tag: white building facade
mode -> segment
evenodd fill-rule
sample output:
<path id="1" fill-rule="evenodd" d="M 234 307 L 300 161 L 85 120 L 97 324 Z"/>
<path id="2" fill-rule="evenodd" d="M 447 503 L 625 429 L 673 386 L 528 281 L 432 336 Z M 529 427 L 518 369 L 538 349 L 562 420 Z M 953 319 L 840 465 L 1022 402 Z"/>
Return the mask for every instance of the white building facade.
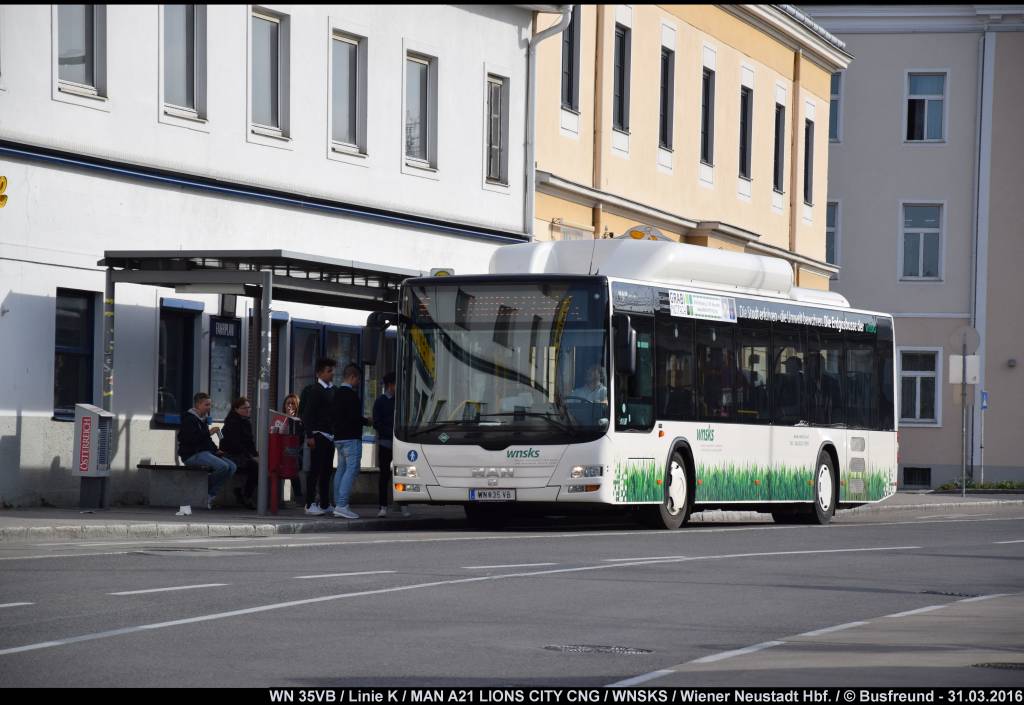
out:
<path id="1" fill-rule="evenodd" d="M 101 404 L 103 251 L 132 250 L 288 250 L 418 271 L 450 266 L 460 273 L 483 272 L 495 247 L 530 239 L 524 224 L 527 51 L 533 12 L 517 6 L 194 6 L 10 5 L 0 7 L 0 174 L 6 181 L 0 227 L 0 499 L 8 505 L 75 504 L 80 489 L 70 470 L 74 402 Z M 174 463 L 175 417 L 190 406 L 193 391 L 211 391 L 220 419 L 231 397 L 252 392 L 248 314 L 253 302 L 122 283 L 117 288 L 114 399 L 119 438 L 110 485 L 114 502 L 142 502 L 145 490 L 136 463 Z M 359 333 L 367 312 L 287 303 L 274 303 L 272 409 L 312 379 L 312 360 L 329 353 L 342 364 L 359 359 Z"/>
<path id="2" fill-rule="evenodd" d="M 893 312 L 895 319 L 900 406 L 901 487 L 935 487 L 961 478 L 962 437 L 960 386 L 950 383 L 950 355 L 961 353 L 953 339 L 958 330 L 969 325 L 980 333 L 978 383 L 969 386 L 965 460 L 976 481 L 1024 481 L 1024 465 L 1019 454 L 1020 409 L 1024 399 L 1024 376 L 1017 364 L 1024 339 L 1017 303 L 1024 297 L 1020 269 L 1024 264 L 1024 247 L 1018 209 L 1024 197 L 1024 143 L 1019 134 L 1024 115 L 1024 5 L 921 5 L 859 6 L 805 6 L 810 15 L 845 42 L 856 60 L 832 79 L 828 208 L 828 249 L 830 261 L 841 268 L 832 288 L 865 307 Z M 988 390 L 986 411 L 982 390 Z"/>

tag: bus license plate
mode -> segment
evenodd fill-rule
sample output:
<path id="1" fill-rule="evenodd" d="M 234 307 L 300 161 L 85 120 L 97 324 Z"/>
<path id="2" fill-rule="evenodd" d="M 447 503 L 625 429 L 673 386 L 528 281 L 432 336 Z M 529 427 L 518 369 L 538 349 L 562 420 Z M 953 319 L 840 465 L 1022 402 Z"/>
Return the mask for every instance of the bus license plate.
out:
<path id="1" fill-rule="evenodd" d="M 469 489 L 469 499 L 473 501 L 513 501 L 517 498 L 515 489 Z"/>

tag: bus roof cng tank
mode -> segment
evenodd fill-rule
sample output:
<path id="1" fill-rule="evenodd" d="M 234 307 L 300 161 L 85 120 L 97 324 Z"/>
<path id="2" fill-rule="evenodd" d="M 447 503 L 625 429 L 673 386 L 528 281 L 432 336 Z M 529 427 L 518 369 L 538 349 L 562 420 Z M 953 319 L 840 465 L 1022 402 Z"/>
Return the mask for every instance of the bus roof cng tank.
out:
<path id="1" fill-rule="evenodd" d="M 828 292 L 820 292 L 794 287 L 792 267 L 780 258 L 727 251 L 675 242 L 629 238 L 586 241 L 560 241 L 527 243 L 500 247 L 492 255 L 489 270 L 491 274 L 593 274 L 681 286 L 696 286 L 731 289 L 757 294 L 811 301 L 833 305 L 850 306 L 842 296 Z"/>

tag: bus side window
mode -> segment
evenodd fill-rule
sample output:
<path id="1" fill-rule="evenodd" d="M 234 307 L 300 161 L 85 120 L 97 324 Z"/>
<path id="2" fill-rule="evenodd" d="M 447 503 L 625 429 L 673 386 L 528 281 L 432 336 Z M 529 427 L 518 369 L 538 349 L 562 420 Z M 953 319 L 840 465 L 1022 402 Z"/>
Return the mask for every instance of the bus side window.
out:
<path id="1" fill-rule="evenodd" d="M 617 430 L 637 429 L 647 430 L 653 427 L 654 419 L 654 361 L 653 318 L 631 314 L 631 323 L 637 334 L 636 371 L 631 375 L 615 372 L 615 406 L 614 413 Z"/>
<path id="2" fill-rule="evenodd" d="M 658 419 L 687 421 L 695 419 L 694 406 L 695 397 L 694 390 L 694 319 L 668 316 L 659 312 L 656 322 L 656 363 L 657 415 Z"/>
<path id="3" fill-rule="evenodd" d="M 729 324 L 722 324 L 698 321 L 696 325 L 696 335 L 699 389 L 698 404 L 698 417 L 703 420 L 723 420 L 732 418 L 735 403 L 734 390 L 735 383 L 741 374 L 736 363 L 734 340 L 735 325 Z"/>
<path id="4" fill-rule="evenodd" d="M 879 389 L 876 383 L 875 362 L 875 335 L 868 333 L 855 333 L 847 332 L 846 337 L 846 374 L 844 388 L 844 393 L 847 403 L 847 422 L 850 427 L 868 429 L 873 429 L 877 415 Z"/>
<path id="5" fill-rule="evenodd" d="M 894 430 L 893 363 L 893 330 L 891 322 L 887 319 L 879 318 L 877 324 L 876 351 L 878 363 L 878 371 L 879 405 L 878 422 L 875 426 L 876 430 L 889 431 Z"/>
<path id="6" fill-rule="evenodd" d="M 842 395 L 842 370 L 843 342 L 842 335 L 838 333 L 827 333 L 809 330 L 807 334 L 807 351 L 806 392 L 811 424 L 819 425 L 844 424 L 846 417 Z"/>
<path id="7" fill-rule="evenodd" d="M 805 371 L 804 349 L 800 327 L 786 324 L 772 324 L 772 390 L 773 422 L 780 425 L 794 425 L 807 419 L 804 400 L 804 377 Z"/>

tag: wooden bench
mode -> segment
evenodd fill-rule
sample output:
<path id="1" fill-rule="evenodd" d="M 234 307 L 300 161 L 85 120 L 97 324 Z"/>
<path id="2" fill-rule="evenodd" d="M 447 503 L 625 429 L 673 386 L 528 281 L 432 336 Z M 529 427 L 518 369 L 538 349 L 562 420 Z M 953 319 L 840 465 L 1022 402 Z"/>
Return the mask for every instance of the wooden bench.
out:
<path id="1" fill-rule="evenodd" d="M 194 507 L 205 508 L 208 495 L 208 477 L 213 467 L 197 465 L 192 466 L 146 463 L 138 463 L 137 469 L 150 471 L 148 487 L 148 502 L 150 506 L 177 507 L 183 505 L 190 505 Z"/>

